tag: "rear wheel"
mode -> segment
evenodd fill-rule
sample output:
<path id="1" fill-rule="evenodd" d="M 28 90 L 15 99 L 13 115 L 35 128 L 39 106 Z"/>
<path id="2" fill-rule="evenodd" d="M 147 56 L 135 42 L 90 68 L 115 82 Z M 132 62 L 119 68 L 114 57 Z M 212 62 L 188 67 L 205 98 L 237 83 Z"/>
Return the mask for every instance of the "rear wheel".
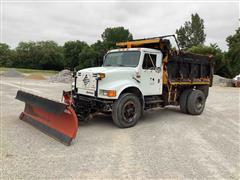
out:
<path id="1" fill-rule="evenodd" d="M 185 90 L 181 93 L 179 102 L 180 106 L 180 108 L 181 112 L 185 113 L 189 113 L 188 112 L 187 102 L 189 94 L 192 92 L 192 89 L 187 89 Z"/>
<path id="2" fill-rule="evenodd" d="M 199 115 L 203 112 L 205 105 L 206 97 L 204 93 L 200 90 L 195 90 L 193 91 L 189 94 L 187 102 L 187 106 L 189 114 L 194 115 Z"/>
<path id="3" fill-rule="evenodd" d="M 138 121 L 142 113 L 142 109 L 141 104 L 139 98 L 135 95 L 131 93 L 127 93 L 122 95 L 121 95 L 118 100 L 115 101 L 113 105 L 112 114 L 113 121 L 115 124 L 116 125 L 121 128 L 126 128 L 134 126 Z"/>

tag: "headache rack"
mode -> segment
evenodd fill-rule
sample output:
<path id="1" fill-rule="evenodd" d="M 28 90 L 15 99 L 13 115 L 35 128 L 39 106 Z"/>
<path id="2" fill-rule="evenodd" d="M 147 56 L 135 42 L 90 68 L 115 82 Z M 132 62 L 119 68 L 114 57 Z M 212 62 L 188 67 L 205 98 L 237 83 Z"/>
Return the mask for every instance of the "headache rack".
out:
<path id="1" fill-rule="evenodd" d="M 151 37 L 153 38 L 137 39 L 133 40 L 124 42 L 120 42 L 116 43 L 116 47 L 117 46 L 121 48 L 138 48 L 136 47 L 143 48 L 149 48 L 161 50 L 165 49 L 169 49 L 171 48 L 171 44 L 169 40 L 164 38 L 170 37 L 174 37 L 175 41 L 176 39 L 175 35 L 165 35 L 167 36 Z M 178 42 L 177 45 L 178 47 Z"/>

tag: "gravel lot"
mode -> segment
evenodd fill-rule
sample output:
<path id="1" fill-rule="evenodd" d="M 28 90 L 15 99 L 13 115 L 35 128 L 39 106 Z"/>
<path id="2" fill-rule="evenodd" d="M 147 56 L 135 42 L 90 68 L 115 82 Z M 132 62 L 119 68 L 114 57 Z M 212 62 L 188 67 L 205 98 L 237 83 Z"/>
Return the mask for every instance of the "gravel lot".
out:
<path id="1" fill-rule="evenodd" d="M 119 129 L 113 125 L 110 117 L 101 115 L 96 117 L 88 123 L 80 126 L 76 139 L 70 147 L 64 145 L 56 141 L 24 122 L 19 120 L 18 117 L 25 104 L 14 99 L 18 88 L 55 99 L 60 100 L 61 96 L 62 90 L 71 88 L 69 84 L 55 83 L 50 83 L 47 81 L 36 81 L 23 79 L 3 78 L 1 84 L 1 106 L 2 110 L 1 119 L 1 147 L 2 157 L 0 162 L 2 179 L 9 179 L 20 178 L 24 179 L 49 178 L 55 179 L 64 178 L 87 178 L 91 179 L 108 178 L 164 178 L 183 179 L 187 178 L 208 179 L 240 179 L 240 131 L 239 127 L 240 119 L 239 115 L 240 113 L 240 89 L 223 87 L 211 87 L 209 96 L 204 113 L 200 116 L 191 116 L 180 113 L 178 108 L 172 107 L 146 112 L 141 120 L 135 127 L 127 129 Z"/>

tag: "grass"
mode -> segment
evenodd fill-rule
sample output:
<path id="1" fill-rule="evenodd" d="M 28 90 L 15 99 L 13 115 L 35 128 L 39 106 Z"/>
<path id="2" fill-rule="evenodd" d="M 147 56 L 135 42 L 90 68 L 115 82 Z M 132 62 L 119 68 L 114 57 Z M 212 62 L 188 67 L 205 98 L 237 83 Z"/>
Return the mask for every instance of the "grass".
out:
<path id="1" fill-rule="evenodd" d="M 32 73 L 36 74 L 51 75 L 57 74 L 58 72 L 59 71 L 49 70 L 43 70 L 33 69 L 17 68 L 12 68 L 0 67 L 0 72 L 4 72 L 9 70 L 11 69 L 15 69 L 20 72 L 23 73 L 30 74 L 34 74 Z"/>

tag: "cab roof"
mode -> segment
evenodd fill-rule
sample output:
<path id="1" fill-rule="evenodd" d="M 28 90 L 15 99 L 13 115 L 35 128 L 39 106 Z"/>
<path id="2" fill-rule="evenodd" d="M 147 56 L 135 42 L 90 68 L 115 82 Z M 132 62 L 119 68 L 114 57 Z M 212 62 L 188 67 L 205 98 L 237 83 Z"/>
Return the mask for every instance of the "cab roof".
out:
<path id="1" fill-rule="evenodd" d="M 108 53 L 113 52 L 129 51 L 135 51 L 148 52 L 157 53 L 162 52 L 160 50 L 149 48 L 119 48 L 117 49 L 109 50 Z"/>

